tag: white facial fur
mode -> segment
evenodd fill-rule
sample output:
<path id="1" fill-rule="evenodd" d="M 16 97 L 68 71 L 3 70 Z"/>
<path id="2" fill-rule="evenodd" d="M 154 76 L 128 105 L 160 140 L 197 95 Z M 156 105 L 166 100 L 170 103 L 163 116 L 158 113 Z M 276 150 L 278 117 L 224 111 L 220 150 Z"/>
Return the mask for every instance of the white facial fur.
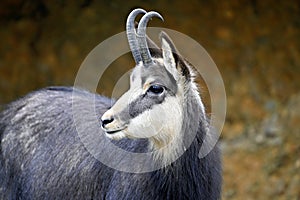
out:
<path id="1" fill-rule="evenodd" d="M 153 106 L 153 108 L 144 112 L 138 116 L 132 119 L 127 130 L 129 135 L 136 138 L 149 138 L 155 141 L 160 141 L 161 144 L 159 146 L 167 144 L 174 136 L 176 132 L 179 132 L 181 128 L 182 112 L 179 99 L 175 97 L 167 97 L 163 103 Z"/>
<path id="2" fill-rule="evenodd" d="M 111 131 L 121 130 L 113 134 L 106 134 L 108 138 L 115 139 L 121 139 L 125 137 L 134 138 L 150 138 L 154 142 L 156 147 L 162 147 L 169 143 L 181 129 L 182 119 L 182 92 L 177 93 L 181 96 L 176 95 L 166 97 L 163 103 L 155 105 L 150 109 L 145 111 L 139 115 L 132 119 L 126 124 L 120 119 L 116 117 L 118 113 L 131 103 L 134 99 L 147 91 L 153 79 L 152 77 L 148 77 L 143 86 L 141 86 L 141 71 L 142 65 L 137 65 L 132 74 L 134 77 L 134 79 L 131 77 L 130 89 L 116 102 L 114 106 L 103 115 L 102 118 L 109 118 L 109 116 L 115 116 L 115 120 L 106 127 Z M 163 59 L 157 59 L 157 62 L 163 64 Z"/>
<path id="3" fill-rule="evenodd" d="M 102 119 L 108 119 L 112 116 L 114 116 L 114 121 L 107 125 L 104 129 L 106 132 L 108 137 L 112 139 L 121 139 L 125 137 L 132 138 L 149 138 L 150 146 L 155 152 L 154 156 L 164 162 L 166 165 L 176 158 L 181 150 L 180 149 L 184 150 L 183 139 L 184 133 L 182 133 L 183 115 L 184 110 L 185 94 L 186 88 L 191 88 L 195 93 L 195 97 L 205 112 L 200 97 L 198 94 L 196 85 L 193 81 L 193 77 L 191 77 L 191 81 L 186 82 L 186 77 L 182 75 L 181 68 L 177 68 L 175 59 L 172 51 L 177 51 L 170 40 L 162 37 L 161 41 L 162 45 L 162 52 L 163 58 L 155 58 L 155 66 L 151 66 L 146 69 L 140 62 L 133 70 L 130 80 L 130 89 L 118 100 L 114 106 L 103 115 Z M 135 116 L 119 117 L 124 109 L 128 108 L 131 103 L 135 104 L 144 105 L 142 102 L 136 101 L 140 97 L 144 95 L 149 88 L 151 84 L 158 76 L 168 89 L 172 88 L 173 93 L 169 93 L 161 103 L 157 103 Z M 113 133 L 114 134 L 108 132 L 112 131 L 116 130 L 120 130 Z M 163 68 L 168 71 L 159 70 Z M 192 69 L 188 68 L 191 73 Z M 171 79 L 169 73 L 173 77 Z"/>

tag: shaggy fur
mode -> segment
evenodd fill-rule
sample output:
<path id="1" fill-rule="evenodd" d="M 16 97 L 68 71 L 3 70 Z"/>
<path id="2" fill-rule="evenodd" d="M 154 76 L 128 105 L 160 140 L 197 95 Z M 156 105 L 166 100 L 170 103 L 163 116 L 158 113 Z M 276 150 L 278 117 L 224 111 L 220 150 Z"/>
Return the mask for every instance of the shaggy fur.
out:
<path id="1" fill-rule="evenodd" d="M 194 73 L 191 66 L 180 56 L 171 40 L 166 34 L 161 33 L 162 49 L 157 51 L 157 46 L 148 38 L 151 56 L 143 49 L 144 54 L 140 54 L 139 48 L 133 48 L 135 59 L 139 61 L 132 74 L 131 81 L 131 89 L 124 94 L 116 103 L 105 97 L 79 89 L 68 87 L 50 87 L 31 93 L 7 106 L 0 114 L 0 199 L 6 200 L 57 199 L 100 199 L 123 200 L 182 199 L 213 200 L 220 199 L 222 180 L 220 154 L 217 146 L 205 157 L 200 159 L 198 155 L 205 137 L 209 137 L 204 107 L 201 101 L 196 85 L 193 80 Z M 150 159 L 145 162 L 140 157 L 133 162 L 130 157 L 109 151 L 114 145 L 128 152 L 139 153 L 152 152 Z M 130 173 L 108 167 L 103 160 L 112 162 L 113 159 L 119 165 L 134 166 L 137 171 L 145 173 Z M 142 39 L 139 44 L 135 39 L 135 34 L 129 34 L 131 45 L 147 46 Z M 155 12 L 149 12 L 141 20 L 144 27 L 151 16 L 161 16 Z M 154 128 L 163 127 L 160 131 L 153 131 L 144 125 L 149 125 L 148 115 L 150 113 Z M 162 88 L 161 92 L 154 92 L 150 90 L 153 81 Z M 160 166 L 157 170 L 149 172 L 144 170 L 145 166 Z M 135 29 L 131 30 L 133 18 L 129 17 L 129 27 L 126 33 L 134 33 Z M 139 13 L 147 13 L 141 9 L 136 9 L 129 15 L 134 17 Z M 132 131 L 143 139 L 127 139 Z M 159 134 L 146 137 L 151 132 Z M 131 96 L 136 99 L 129 102 Z M 113 141 L 108 138 L 121 139 Z"/>
<path id="2" fill-rule="evenodd" d="M 104 165 L 92 156 L 85 148 L 79 138 L 73 122 L 72 113 L 72 97 L 76 106 L 81 108 L 83 113 L 85 112 L 86 102 L 95 100 L 98 113 L 100 117 L 111 105 L 111 100 L 82 90 L 64 87 L 50 87 L 30 94 L 8 105 L 6 109 L 0 114 L 0 136 L 1 140 L 0 153 L 0 199 L 219 199 L 221 187 L 221 174 L 219 153 L 217 147 L 206 157 L 201 159 L 197 157 L 205 132 L 204 124 L 200 120 L 196 138 L 192 144 L 180 158 L 170 165 L 157 171 L 139 174 L 135 174 L 116 171 Z M 116 142 L 117 145 L 126 150 L 134 152 L 143 152 L 147 151 L 148 140 L 134 140 L 124 139 Z M 188 105 L 187 113 L 194 109 Z M 78 126 L 86 126 L 84 123 Z"/>

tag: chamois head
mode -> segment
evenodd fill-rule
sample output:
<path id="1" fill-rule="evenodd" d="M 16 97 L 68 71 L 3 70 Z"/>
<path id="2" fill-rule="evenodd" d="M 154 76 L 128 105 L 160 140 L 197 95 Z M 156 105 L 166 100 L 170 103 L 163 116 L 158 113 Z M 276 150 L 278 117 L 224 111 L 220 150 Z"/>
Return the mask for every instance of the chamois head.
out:
<path id="1" fill-rule="evenodd" d="M 202 104 L 195 85 L 193 81 L 193 71 L 191 67 L 180 55 L 175 46 L 167 34 L 163 32 L 160 34 L 161 50 L 150 40 L 146 37 L 146 27 L 147 23 L 151 17 L 156 17 L 163 18 L 158 13 L 152 11 L 147 13 L 141 9 L 135 9 L 130 14 L 127 20 L 126 29 L 129 43 L 136 65 L 133 70 L 130 77 L 130 89 L 118 99 L 118 101 L 106 112 L 102 115 L 102 127 L 108 137 L 112 139 L 120 139 L 125 137 L 132 138 L 149 138 L 153 143 L 154 147 L 160 148 L 168 144 L 176 138 L 180 137 L 182 126 L 186 117 L 184 113 L 185 103 L 192 93 L 192 98 L 197 99 L 204 113 Z M 137 29 L 135 29 L 134 19 L 139 14 L 144 14 L 139 23 Z"/>

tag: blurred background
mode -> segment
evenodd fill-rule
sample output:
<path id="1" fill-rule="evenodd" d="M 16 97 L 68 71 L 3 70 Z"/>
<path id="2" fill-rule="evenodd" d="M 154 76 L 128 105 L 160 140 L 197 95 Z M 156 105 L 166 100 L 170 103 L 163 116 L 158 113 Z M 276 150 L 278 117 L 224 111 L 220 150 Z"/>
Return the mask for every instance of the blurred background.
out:
<path id="1" fill-rule="evenodd" d="M 147 1 L 69 0 L 52 1 L 24 0 L 2 0 L 0 8 L 0 106 L 24 95 L 33 90 L 52 85 L 73 85 L 76 74 L 83 60 L 94 47 L 109 37 L 125 30 L 125 21 L 129 12 L 134 8 L 141 7 L 147 10 L 156 10 L 164 16 L 165 22 L 154 20 L 149 25 L 173 29 L 188 35 L 200 43 L 209 53 L 217 65 L 223 77 L 227 95 L 227 113 L 226 122 L 221 137 L 221 143 L 223 154 L 224 182 L 222 199 L 300 199 L 300 49 L 300 1 L 294 1 L 248 0 L 216 1 L 195 0 L 185 1 L 157 0 Z M 129 54 L 115 61 L 113 70 L 108 71 L 98 92 L 110 96 L 113 85 L 123 73 L 134 66 L 133 60 Z"/>

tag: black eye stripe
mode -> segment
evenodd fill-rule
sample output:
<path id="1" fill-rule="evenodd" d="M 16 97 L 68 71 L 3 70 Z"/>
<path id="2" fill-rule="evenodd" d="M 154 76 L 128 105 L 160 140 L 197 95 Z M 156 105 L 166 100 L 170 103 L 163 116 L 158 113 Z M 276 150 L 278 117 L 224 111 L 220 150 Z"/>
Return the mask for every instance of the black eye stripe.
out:
<path id="1" fill-rule="evenodd" d="M 138 99 L 130 104 L 129 109 L 129 113 L 131 117 L 135 117 L 140 114 L 147 110 L 151 109 L 153 106 L 161 103 L 164 101 L 165 97 L 164 95 L 154 97 L 153 95 L 143 95 L 141 99 Z"/>
<path id="2" fill-rule="evenodd" d="M 146 111 L 152 109 L 153 106 L 160 104 L 164 102 L 166 97 L 169 96 L 175 96 L 175 95 L 172 91 L 167 88 L 164 87 L 164 91 L 162 94 L 158 95 L 149 95 L 147 92 L 139 96 L 125 107 L 121 112 L 119 116 L 121 120 L 125 121 L 129 121 L 134 118 Z"/>

